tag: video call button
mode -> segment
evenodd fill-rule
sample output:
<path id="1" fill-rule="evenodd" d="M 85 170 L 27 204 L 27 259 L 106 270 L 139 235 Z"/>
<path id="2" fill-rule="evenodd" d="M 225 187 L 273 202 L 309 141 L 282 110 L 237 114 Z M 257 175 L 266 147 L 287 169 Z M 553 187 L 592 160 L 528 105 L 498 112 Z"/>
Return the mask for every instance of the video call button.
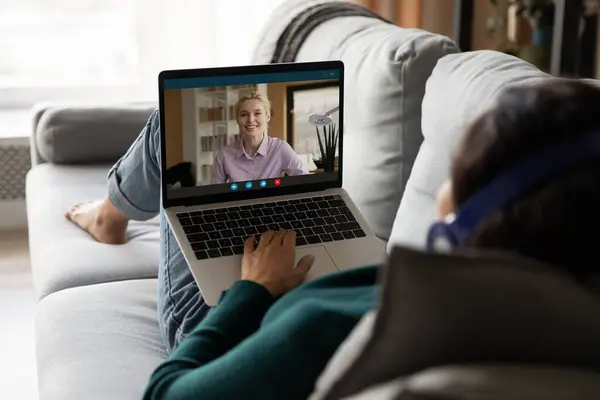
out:
<path id="1" fill-rule="evenodd" d="M 236 183 L 232 183 L 230 187 L 232 191 L 236 191 L 238 189 L 238 185 Z"/>
<path id="2" fill-rule="evenodd" d="M 260 183 L 260 187 L 265 188 L 267 185 L 267 181 L 265 180 L 261 180 Z"/>
<path id="3" fill-rule="evenodd" d="M 246 189 L 251 189 L 253 185 L 252 186 L 252 182 L 245 182 L 247 183 L 245 185 Z"/>

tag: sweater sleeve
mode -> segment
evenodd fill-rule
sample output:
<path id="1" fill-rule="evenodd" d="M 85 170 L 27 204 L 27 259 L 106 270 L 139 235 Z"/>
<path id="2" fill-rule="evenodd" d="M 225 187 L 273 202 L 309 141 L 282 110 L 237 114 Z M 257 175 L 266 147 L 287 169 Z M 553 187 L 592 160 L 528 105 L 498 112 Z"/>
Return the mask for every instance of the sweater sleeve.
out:
<path id="1" fill-rule="evenodd" d="M 152 376 L 144 399 L 262 400 L 271 399 L 304 400 L 308 398 L 321 372 L 335 351 L 365 312 L 373 307 L 375 294 L 372 285 L 377 274 L 357 271 L 349 271 L 336 276 L 326 277 L 307 283 L 285 295 L 274 304 L 274 300 L 265 288 L 252 282 L 238 282 L 230 289 L 202 323 L 184 340 L 169 360 L 159 367 Z"/>
<path id="2" fill-rule="evenodd" d="M 229 375 L 228 371 L 223 371 L 215 361 L 257 330 L 266 312 L 273 303 L 274 299 L 264 286 L 248 281 L 237 281 L 222 298 L 220 302 L 197 327 L 193 330 L 173 353 L 169 359 L 158 367 L 152 375 L 143 399 L 162 399 L 213 398 L 211 389 L 232 383 L 222 381 L 223 375 Z"/>

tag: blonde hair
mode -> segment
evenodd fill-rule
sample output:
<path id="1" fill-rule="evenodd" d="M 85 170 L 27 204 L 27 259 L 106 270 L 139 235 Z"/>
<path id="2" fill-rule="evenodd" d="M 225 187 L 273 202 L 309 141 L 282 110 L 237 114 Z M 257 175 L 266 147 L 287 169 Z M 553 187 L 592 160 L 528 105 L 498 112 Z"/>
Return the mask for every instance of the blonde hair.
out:
<path id="1" fill-rule="evenodd" d="M 239 111 L 241 106 L 245 101 L 250 100 L 257 99 L 255 100 L 260 100 L 263 104 L 266 114 L 270 115 L 271 111 L 271 104 L 266 96 L 257 91 L 253 91 L 249 92 L 241 93 L 238 100 L 235 105 L 235 111 L 236 119 L 239 115 Z"/>

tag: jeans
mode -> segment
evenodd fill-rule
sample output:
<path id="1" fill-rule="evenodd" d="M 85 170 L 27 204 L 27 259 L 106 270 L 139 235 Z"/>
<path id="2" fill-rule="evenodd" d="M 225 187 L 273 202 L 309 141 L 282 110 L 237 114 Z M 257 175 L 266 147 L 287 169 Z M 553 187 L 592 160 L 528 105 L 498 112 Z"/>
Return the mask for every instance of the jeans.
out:
<path id="1" fill-rule="evenodd" d="M 201 295 L 179 247 L 166 221 L 163 211 L 161 196 L 160 171 L 160 131 L 158 111 L 154 111 L 139 135 L 123 157 L 112 167 L 108 175 L 108 196 L 113 205 L 130 220 L 146 221 L 160 214 L 160 263 L 158 273 L 157 309 L 160 329 L 167 350 L 169 354 L 183 339 L 207 314 L 210 309 L 205 303 Z"/>

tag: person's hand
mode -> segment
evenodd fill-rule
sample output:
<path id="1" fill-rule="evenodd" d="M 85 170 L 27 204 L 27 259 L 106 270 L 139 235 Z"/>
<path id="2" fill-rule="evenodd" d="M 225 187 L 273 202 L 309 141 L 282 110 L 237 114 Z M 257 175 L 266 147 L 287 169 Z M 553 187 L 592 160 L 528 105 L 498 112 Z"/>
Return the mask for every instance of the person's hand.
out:
<path id="1" fill-rule="evenodd" d="M 280 231 L 275 233 L 270 231 L 262 234 L 258 247 L 254 250 L 254 237 L 248 238 L 245 243 L 244 254 L 242 260 L 242 280 L 252 281 L 261 284 L 274 296 L 279 296 L 293 289 L 302 283 L 306 275 L 314 263 L 314 257 L 310 255 L 303 257 L 294 267 L 296 234 L 294 231 Z"/>

